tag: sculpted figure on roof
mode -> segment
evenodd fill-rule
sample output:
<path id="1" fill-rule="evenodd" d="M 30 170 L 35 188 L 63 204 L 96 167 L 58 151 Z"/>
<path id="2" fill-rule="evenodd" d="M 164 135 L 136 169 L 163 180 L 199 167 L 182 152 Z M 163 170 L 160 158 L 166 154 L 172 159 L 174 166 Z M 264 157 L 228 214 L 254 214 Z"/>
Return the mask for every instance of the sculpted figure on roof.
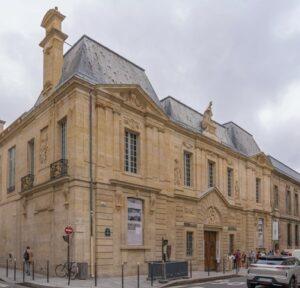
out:
<path id="1" fill-rule="evenodd" d="M 201 123 L 201 126 L 205 131 L 209 125 L 212 121 L 212 115 L 213 117 L 212 108 L 212 101 L 210 101 L 209 105 L 205 111 L 203 115 L 203 119 Z"/>

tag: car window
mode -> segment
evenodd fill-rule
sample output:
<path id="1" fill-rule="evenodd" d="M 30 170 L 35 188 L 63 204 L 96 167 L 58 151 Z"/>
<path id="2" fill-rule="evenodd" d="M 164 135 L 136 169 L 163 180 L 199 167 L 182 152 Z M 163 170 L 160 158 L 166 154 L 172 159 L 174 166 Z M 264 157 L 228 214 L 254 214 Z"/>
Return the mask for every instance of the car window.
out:
<path id="1" fill-rule="evenodd" d="M 285 265 L 282 263 L 286 262 L 282 259 L 258 259 L 256 263 L 259 264 L 274 265 Z"/>

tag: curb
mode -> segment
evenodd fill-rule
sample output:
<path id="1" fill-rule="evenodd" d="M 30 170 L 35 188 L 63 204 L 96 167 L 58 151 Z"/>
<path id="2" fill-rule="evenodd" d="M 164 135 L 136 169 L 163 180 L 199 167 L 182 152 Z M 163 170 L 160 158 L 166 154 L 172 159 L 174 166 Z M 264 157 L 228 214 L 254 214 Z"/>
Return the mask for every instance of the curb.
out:
<path id="1" fill-rule="evenodd" d="M 202 278 L 189 279 L 179 280 L 172 282 L 162 286 L 160 286 L 160 288 L 164 288 L 171 287 L 177 285 L 184 285 L 188 284 L 201 283 L 213 281 L 227 279 L 239 277 L 243 277 L 245 275 L 237 274 L 231 274 L 227 275 L 215 276 L 210 277 Z"/>
<path id="2" fill-rule="evenodd" d="M 17 283 L 17 285 L 28 287 L 35 288 L 60 288 L 62 287 L 54 286 L 49 286 L 41 284 L 38 284 L 29 282 L 26 282 L 22 283 Z"/>

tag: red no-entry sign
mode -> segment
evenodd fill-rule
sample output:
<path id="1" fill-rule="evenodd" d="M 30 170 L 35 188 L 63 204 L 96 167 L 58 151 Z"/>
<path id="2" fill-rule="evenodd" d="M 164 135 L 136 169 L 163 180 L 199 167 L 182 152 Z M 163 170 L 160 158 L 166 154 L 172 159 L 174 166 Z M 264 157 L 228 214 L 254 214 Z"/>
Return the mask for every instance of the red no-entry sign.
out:
<path id="1" fill-rule="evenodd" d="M 73 233 L 73 228 L 70 226 L 66 226 L 65 229 L 65 233 L 68 235 Z"/>

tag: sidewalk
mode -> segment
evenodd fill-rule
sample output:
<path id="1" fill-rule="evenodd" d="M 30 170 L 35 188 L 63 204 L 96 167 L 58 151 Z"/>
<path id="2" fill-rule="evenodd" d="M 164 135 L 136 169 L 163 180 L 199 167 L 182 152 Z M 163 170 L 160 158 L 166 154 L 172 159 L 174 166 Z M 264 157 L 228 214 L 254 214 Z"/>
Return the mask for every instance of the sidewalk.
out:
<path id="1" fill-rule="evenodd" d="M 94 279 L 86 280 L 71 280 L 70 286 L 68 286 L 68 282 L 66 278 L 51 277 L 48 284 L 45 275 L 35 274 L 35 280 L 33 281 L 31 277 L 26 275 L 25 282 L 29 284 L 28 287 L 42 287 L 65 288 L 69 287 L 78 288 L 88 288 L 95 287 L 94 283 Z M 229 271 L 224 274 L 221 272 L 210 272 L 209 277 L 207 272 L 201 271 L 193 271 L 192 278 L 186 279 L 182 279 L 171 281 L 165 284 L 162 284 L 157 281 L 155 281 L 152 287 L 158 288 L 169 287 L 173 284 L 179 284 L 197 283 L 198 280 L 202 282 L 207 281 L 214 279 L 220 279 L 232 277 L 235 275 L 235 271 Z M 97 287 L 106 288 L 122 288 L 121 277 L 102 278 L 99 277 Z M 23 276 L 22 271 L 18 270 L 16 272 L 16 282 L 12 281 L 14 277 L 13 272 L 10 268 L 8 278 L 6 276 L 6 268 L 0 268 L 0 279 L 1 279 L 9 283 L 23 283 Z M 128 276 L 124 278 L 124 288 L 132 288 L 137 287 L 137 276 Z M 140 275 L 140 288 L 151 288 L 151 283 L 147 280 L 145 275 Z M 246 269 L 241 269 L 238 275 L 246 275 Z"/>

